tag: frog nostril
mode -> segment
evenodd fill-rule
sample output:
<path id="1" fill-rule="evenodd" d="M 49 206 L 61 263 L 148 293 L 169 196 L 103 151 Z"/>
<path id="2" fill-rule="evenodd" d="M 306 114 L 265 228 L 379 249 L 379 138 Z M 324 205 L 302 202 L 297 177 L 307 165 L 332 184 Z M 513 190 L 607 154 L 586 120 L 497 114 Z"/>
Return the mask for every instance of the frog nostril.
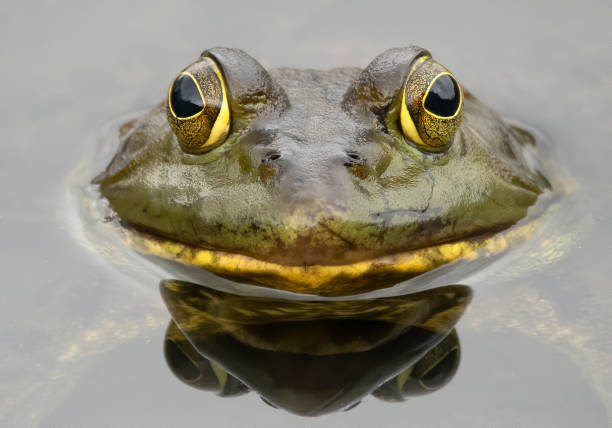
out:
<path id="1" fill-rule="evenodd" d="M 360 154 L 356 152 L 348 151 L 344 159 L 343 165 L 348 168 L 351 173 L 356 177 L 363 179 L 367 178 L 370 173 L 370 168 L 368 167 L 366 159 Z"/>
<path id="2" fill-rule="evenodd" d="M 346 152 L 347 158 L 346 160 L 345 158 L 344 166 L 351 167 L 359 165 L 363 165 L 366 163 L 364 158 L 358 153 L 354 152 Z"/>
<path id="3" fill-rule="evenodd" d="M 260 176 L 264 179 L 268 179 L 277 175 L 281 166 L 277 161 L 282 157 L 279 151 L 273 150 L 262 155 L 261 162 L 258 168 Z"/>
<path id="4" fill-rule="evenodd" d="M 277 160 L 281 158 L 281 154 L 276 151 L 272 151 L 267 153 L 262 157 L 261 163 L 269 163 Z"/>

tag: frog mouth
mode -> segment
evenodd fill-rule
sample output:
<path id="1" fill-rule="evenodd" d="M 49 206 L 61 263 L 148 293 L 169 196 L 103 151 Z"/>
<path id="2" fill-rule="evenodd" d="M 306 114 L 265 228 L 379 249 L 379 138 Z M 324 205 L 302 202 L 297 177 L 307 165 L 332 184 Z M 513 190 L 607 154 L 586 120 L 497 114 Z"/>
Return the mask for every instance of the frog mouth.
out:
<path id="1" fill-rule="evenodd" d="M 523 241 L 534 232 L 535 221 L 520 226 L 516 226 L 499 233 L 444 243 L 356 262 L 339 265 L 285 265 L 256 258 L 248 255 L 218 250 L 205 249 L 132 229 L 124 230 L 126 244 L 141 254 L 152 256 L 186 265 L 198 267 L 233 281 L 299 293 L 327 296 L 336 296 L 357 294 L 391 286 L 401 281 L 409 279 L 454 261 L 463 260 L 473 260 L 481 256 L 498 254 Z"/>

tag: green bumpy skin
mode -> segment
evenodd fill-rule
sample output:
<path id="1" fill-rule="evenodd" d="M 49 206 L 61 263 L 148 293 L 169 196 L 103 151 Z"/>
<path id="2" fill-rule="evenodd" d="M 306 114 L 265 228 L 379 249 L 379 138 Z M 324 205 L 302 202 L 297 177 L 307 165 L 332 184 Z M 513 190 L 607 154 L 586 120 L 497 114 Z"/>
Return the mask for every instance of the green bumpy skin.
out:
<path id="1" fill-rule="evenodd" d="M 288 69 L 266 70 L 242 50 L 217 48 L 204 52 L 201 57 L 213 59 L 223 75 L 231 119 L 228 135 L 220 144 L 202 154 L 186 154 L 167 120 L 167 100 L 130 125 L 111 164 L 96 179 L 101 192 L 120 219 L 134 228 L 161 238 L 199 248 L 241 255 L 285 266 L 344 265 L 501 231 L 522 219 L 541 193 L 551 187 L 528 146 L 535 144 L 529 134 L 512 127 L 462 88 L 463 110 L 451 143 L 440 152 L 425 151 L 404 136 L 400 122 L 400 107 L 406 79 L 414 61 L 429 53 L 418 47 L 391 49 L 378 56 L 365 69 L 341 68 L 324 71 Z"/>

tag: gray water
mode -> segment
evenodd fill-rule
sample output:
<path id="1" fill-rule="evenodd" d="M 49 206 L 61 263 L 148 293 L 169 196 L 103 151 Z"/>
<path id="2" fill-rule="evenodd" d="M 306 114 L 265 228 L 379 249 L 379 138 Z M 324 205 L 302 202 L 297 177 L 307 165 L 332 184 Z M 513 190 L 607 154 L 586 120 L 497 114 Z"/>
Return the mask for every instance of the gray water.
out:
<path id="1" fill-rule="evenodd" d="M 610 102 L 612 94 L 612 9 L 609 2 L 514 1 L 505 3 L 481 2 L 353 2 L 309 1 L 286 6 L 286 2 L 112 2 L 4 2 L 0 8 L 0 75 L 4 83 L 0 119 L 4 135 L 0 160 L 0 261 L 4 277 L 0 307 L 0 420 L 1 426 L 178 426 L 182 424 L 213 426 L 530 426 L 537 427 L 608 426 L 612 420 L 612 352 L 610 268 L 612 124 Z M 112 247 L 92 244 L 74 212 L 74 187 L 82 161 L 96 156 L 97 138 L 113 119 L 160 102 L 174 74 L 206 48 L 218 45 L 243 48 L 266 66 L 325 68 L 350 65 L 363 66 L 386 48 L 410 44 L 424 46 L 453 71 L 463 85 L 499 113 L 536 127 L 548 137 L 552 162 L 561 166 L 572 191 L 536 238 L 489 268 L 464 279 L 476 294 L 458 328 L 463 354 L 458 373 L 448 385 L 436 393 L 389 405 L 369 396 L 355 409 L 315 419 L 301 418 L 265 405 L 254 393 L 237 398 L 222 398 L 184 386 L 168 371 L 161 349 L 169 317 L 157 290 L 158 272 L 128 253 L 113 254 Z M 108 160 L 108 153 L 99 153 L 101 165 Z"/>

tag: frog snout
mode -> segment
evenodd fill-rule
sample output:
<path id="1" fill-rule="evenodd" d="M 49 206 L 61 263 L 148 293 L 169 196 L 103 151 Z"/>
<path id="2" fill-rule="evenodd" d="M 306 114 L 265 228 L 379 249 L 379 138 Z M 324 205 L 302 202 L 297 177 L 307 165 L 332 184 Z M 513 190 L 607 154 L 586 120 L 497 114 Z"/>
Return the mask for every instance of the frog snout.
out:
<path id="1" fill-rule="evenodd" d="M 314 160 L 289 153 L 284 153 L 278 150 L 270 150 L 263 153 L 260 160 L 260 175 L 267 177 L 283 174 L 295 169 L 299 169 L 307 176 L 316 176 L 326 172 L 331 175 L 338 174 L 338 170 L 347 170 L 353 175 L 359 178 L 365 178 L 370 174 L 370 169 L 366 156 L 358 151 L 352 150 L 345 151 L 334 155 L 330 155 Z"/>

